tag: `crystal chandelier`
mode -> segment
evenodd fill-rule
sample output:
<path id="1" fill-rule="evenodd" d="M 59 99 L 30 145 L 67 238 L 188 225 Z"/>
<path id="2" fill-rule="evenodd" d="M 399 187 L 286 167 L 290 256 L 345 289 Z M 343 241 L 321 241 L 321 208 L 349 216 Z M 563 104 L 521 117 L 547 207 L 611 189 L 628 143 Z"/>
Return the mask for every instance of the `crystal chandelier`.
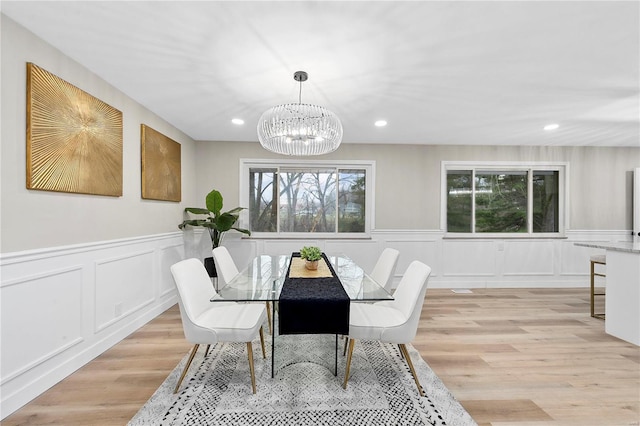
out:
<path id="1" fill-rule="evenodd" d="M 301 96 L 302 82 L 306 81 L 308 77 L 307 72 L 298 71 L 294 73 L 294 80 L 300 82 L 299 103 L 277 105 L 264 112 L 258 122 L 257 131 L 260 144 L 266 149 L 272 152 L 285 155 L 304 156 L 320 155 L 335 151 L 341 143 L 343 132 L 342 124 L 337 116 L 332 112 L 323 107 L 319 106 L 301 103 Z"/>

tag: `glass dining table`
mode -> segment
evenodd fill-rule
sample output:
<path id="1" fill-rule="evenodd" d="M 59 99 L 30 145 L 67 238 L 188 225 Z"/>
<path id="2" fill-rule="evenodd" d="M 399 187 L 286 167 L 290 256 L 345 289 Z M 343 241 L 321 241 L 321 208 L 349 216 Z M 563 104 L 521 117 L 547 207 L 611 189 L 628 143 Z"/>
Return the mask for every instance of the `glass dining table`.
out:
<path id="1" fill-rule="evenodd" d="M 292 255 L 261 255 L 256 257 L 229 282 L 218 289 L 218 296 L 212 299 L 211 302 L 224 301 L 251 302 L 270 302 L 272 313 L 273 323 L 276 323 L 276 305 L 279 299 L 286 278 Z M 378 283 L 365 273 L 363 269 L 347 256 L 340 254 L 336 255 L 325 255 L 351 302 L 371 302 L 389 300 L 393 300 L 392 296 Z M 274 377 L 274 366 L 276 327 L 272 325 L 271 364 L 271 376 Z M 334 375 L 337 375 L 337 340 L 339 336 L 335 335 L 336 342 L 335 369 Z"/>

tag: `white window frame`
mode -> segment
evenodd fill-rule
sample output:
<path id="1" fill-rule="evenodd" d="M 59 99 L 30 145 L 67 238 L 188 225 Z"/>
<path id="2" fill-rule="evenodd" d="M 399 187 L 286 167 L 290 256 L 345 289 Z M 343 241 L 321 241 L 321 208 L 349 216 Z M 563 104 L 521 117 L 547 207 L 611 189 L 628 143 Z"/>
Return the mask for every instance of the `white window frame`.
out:
<path id="1" fill-rule="evenodd" d="M 519 162 L 497 161 L 492 162 L 474 161 L 441 161 L 441 198 L 440 227 L 445 233 L 444 238 L 487 238 L 491 239 L 512 238 L 565 238 L 565 232 L 569 227 L 569 162 Z M 526 233 L 495 233 L 475 232 L 475 202 L 472 203 L 472 231 L 467 233 L 459 232 L 447 232 L 447 174 L 448 170 L 472 170 L 472 184 L 475 191 L 475 174 L 477 170 L 486 171 L 558 171 L 558 203 L 558 221 L 558 232 L 536 233 L 532 232 L 533 197 L 527 196 L 527 219 L 528 229 Z M 528 196 L 532 191 L 532 180 L 531 173 L 528 173 Z"/>
<path id="2" fill-rule="evenodd" d="M 350 169 L 363 169 L 366 173 L 365 185 L 366 189 L 365 208 L 365 231 L 361 233 L 325 232 L 252 232 L 251 236 L 255 238 L 286 239 L 307 239 L 311 238 L 324 239 L 370 239 L 375 219 L 375 161 L 363 160 L 300 160 L 278 159 L 250 159 L 240 158 L 240 188 L 239 199 L 242 206 L 249 206 L 249 174 L 251 168 L 305 168 L 314 169 L 327 168 Z M 243 210 L 240 214 L 240 227 L 249 229 L 249 210 Z"/>

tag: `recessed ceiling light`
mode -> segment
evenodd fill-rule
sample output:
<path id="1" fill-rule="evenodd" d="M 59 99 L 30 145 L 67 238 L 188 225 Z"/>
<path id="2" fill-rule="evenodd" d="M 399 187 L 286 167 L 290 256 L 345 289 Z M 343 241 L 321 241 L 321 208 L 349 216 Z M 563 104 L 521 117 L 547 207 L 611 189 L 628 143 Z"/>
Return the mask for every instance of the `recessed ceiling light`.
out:
<path id="1" fill-rule="evenodd" d="M 559 128 L 559 124 L 553 123 L 555 124 L 551 124 L 544 126 L 544 130 L 546 131 L 550 131 L 555 130 Z"/>
<path id="2" fill-rule="evenodd" d="M 230 121 L 234 124 L 237 125 L 243 125 L 245 121 L 239 118 L 234 118 Z"/>
<path id="3" fill-rule="evenodd" d="M 387 125 L 387 121 L 383 120 L 378 120 L 373 124 L 377 127 L 383 127 Z"/>

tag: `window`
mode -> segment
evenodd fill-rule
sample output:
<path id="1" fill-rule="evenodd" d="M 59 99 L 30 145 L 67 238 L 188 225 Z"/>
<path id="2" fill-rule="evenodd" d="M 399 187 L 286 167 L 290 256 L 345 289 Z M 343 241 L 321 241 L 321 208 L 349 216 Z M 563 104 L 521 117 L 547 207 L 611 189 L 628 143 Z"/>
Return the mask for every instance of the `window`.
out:
<path id="1" fill-rule="evenodd" d="M 373 162 L 331 162 L 303 161 L 241 160 L 241 167 L 244 181 L 242 199 L 248 207 L 248 227 L 254 236 L 308 237 L 309 232 L 320 238 L 342 237 L 368 237 L 370 232 L 373 200 Z"/>
<path id="2" fill-rule="evenodd" d="M 443 226 L 449 236 L 460 234 L 480 236 L 558 236 L 564 232 L 564 205 L 566 164 L 495 163 L 443 162 Z"/>

